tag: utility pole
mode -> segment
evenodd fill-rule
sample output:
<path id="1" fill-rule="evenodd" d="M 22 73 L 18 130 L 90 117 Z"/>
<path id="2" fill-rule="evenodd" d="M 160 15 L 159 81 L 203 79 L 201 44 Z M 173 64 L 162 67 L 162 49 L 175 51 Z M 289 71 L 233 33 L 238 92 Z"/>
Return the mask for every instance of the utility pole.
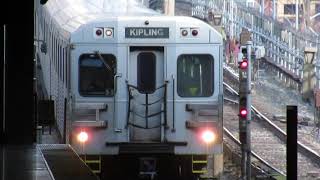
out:
<path id="1" fill-rule="evenodd" d="M 248 63 L 247 54 L 247 49 L 242 49 L 243 57 L 243 59 L 239 61 L 239 82 L 240 80 L 239 89 L 239 137 L 241 144 L 241 155 L 242 153 L 241 160 L 241 180 L 246 180 L 247 170 L 246 162 L 247 160 L 247 152 L 246 154 L 247 148 L 247 119 L 248 114 L 247 105 L 247 79 L 248 75 L 247 72 L 249 61 Z"/>
<path id="2" fill-rule="evenodd" d="M 261 9 L 261 14 L 264 15 L 265 4 L 265 0 L 260 0 L 261 7 L 260 5 Z"/>
<path id="3" fill-rule="evenodd" d="M 272 4 L 273 12 L 273 19 L 276 20 L 276 10 L 277 12 L 276 5 L 276 0 L 273 0 L 273 6 Z"/>
<path id="4" fill-rule="evenodd" d="M 165 15 L 174 16 L 175 14 L 175 0 L 164 0 L 164 13 Z"/>
<path id="5" fill-rule="evenodd" d="M 234 30 L 233 32 L 234 23 L 233 8 L 234 0 L 231 0 L 229 7 L 230 15 L 231 19 L 230 17 L 231 23 L 229 27 L 230 29 L 230 37 L 233 38 L 234 38 Z"/>
<path id="6" fill-rule="evenodd" d="M 251 57 L 252 53 L 251 51 L 252 47 L 252 41 L 248 41 L 246 44 L 247 51 L 248 55 L 248 61 L 247 80 L 247 110 L 248 110 L 246 131 L 247 131 L 247 165 L 247 180 L 250 180 L 251 178 L 251 130 L 250 126 L 251 118 L 251 76 L 251 67 L 252 61 Z"/>
<path id="7" fill-rule="evenodd" d="M 295 9 L 295 27 L 297 31 L 299 28 L 299 0 L 296 0 Z"/>
<path id="8" fill-rule="evenodd" d="M 304 7 L 305 11 L 304 12 L 305 23 L 305 27 L 307 30 L 309 26 L 310 28 L 310 0 L 306 0 L 305 3 Z"/>

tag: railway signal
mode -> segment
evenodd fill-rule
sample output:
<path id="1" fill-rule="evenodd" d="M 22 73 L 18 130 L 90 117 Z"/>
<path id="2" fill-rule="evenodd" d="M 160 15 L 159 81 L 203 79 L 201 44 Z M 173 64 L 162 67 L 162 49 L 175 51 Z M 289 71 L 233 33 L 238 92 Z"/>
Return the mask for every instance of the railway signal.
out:
<path id="1" fill-rule="evenodd" d="M 240 109 L 240 117 L 245 118 L 247 117 L 247 113 L 248 113 L 246 109 L 244 108 L 242 109 Z"/>
<path id="2" fill-rule="evenodd" d="M 247 56 L 247 48 L 245 47 L 241 47 L 242 55 L 242 59 L 238 62 L 239 64 L 239 89 L 239 123 L 240 137 L 245 137 L 246 129 L 247 118 L 248 112 L 247 105 L 247 101 L 248 87 L 247 89 L 248 83 L 248 82 L 247 76 L 249 67 L 248 69 L 249 64 Z M 240 142 L 243 144 L 246 144 L 246 138 L 240 138 Z"/>
<path id="3" fill-rule="evenodd" d="M 241 143 L 242 157 L 241 163 L 242 179 L 245 180 L 250 180 L 251 176 L 251 162 L 250 131 L 251 109 L 251 99 L 250 95 L 251 85 L 251 52 L 252 42 L 248 41 L 245 46 L 241 46 L 241 50 L 242 56 L 238 63 L 239 71 L 239 138 Z"/>
<path id="4" fill-rule="evenodd" d="M 248 65 L 248 61 L 245 59 L 243 60 L 239 63 L 239 68 L 245 70 L 247 69 Z"/>
<path id="5" fill-rule="evenodd" d="M 247 106 L 247 79 L 248 63 L 247 58 L 245 53 L 242 54 L 244 54 L 242 60 L 240 60 L 239 65 L 239 90 L 239 133 L 240 141 L 243 145 L 247 144 L 247 134 L 246 130 L 247 124 L 248 111 Z M 246 52 L 246 49 L 242 50 L 244 51 L 245 50 Z"/>

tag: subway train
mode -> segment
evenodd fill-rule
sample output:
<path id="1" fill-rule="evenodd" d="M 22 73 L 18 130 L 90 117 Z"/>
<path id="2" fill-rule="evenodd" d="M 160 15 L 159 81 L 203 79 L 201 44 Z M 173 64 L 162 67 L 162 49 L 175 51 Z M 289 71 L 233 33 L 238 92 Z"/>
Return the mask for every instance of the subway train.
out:
<path id="1" fill-rule="evenodd" d="M 221 34 L 205 22 L 191 17 L 175 16 L 166 16 L 146 10 L 138 12 L 139 8 L 117 14 L 108 12 L 104 9 L 112 5 L 101 1 L 50 0 L 44 6 L 35 0 L 35 56 L 37 65 L 38 99 L 54 101 L 54 119 L 59 132 L 80 156 L 98 157 L 98 173 L 104 179 L 198 179 L 202 177 L 219 177 L 223 169 L 223 75 L 222 62 L 223 42 Z M 103 3 L 101 7 L 96 3 Z"/>

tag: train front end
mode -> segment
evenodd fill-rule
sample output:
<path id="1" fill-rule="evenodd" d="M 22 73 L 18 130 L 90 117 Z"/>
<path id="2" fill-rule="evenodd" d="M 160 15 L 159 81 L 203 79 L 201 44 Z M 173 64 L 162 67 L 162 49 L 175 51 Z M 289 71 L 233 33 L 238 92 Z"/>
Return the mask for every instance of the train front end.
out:
<path id="1" fill-rule="evenodd" d="M 101 156 L 101 168 L 107 172 L 101 172 L 101 176 L 110 179 L 125 179 L 129 177 L 167 179 L 195 179 L 201 176 L 216 177 L 222 172 L 223 162 L 223 146 L 222 142 L 223 126 L 222 43 L 222 38 L 220 34 L 207 24 L 199 20 L 188 17 L 176 17 L 153 16 L 149 17 L 116 17 L 92 22 L 82 26 L 71 35 L 71 92 L 72 102 L 70 106 L 69 141 L 79 154 L 88 156 L 93 155 Z"/>

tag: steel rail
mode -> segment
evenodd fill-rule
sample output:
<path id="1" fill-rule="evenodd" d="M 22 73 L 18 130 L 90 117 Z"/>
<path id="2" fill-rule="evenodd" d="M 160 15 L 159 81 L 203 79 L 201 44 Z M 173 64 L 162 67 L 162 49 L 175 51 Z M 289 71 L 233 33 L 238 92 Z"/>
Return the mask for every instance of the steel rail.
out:
<path id="1" fill-rule="evenodd" d="M 253 151 L 251 151 L 252 156 L 257 159 L 260 163 L 264 165 L 271 170 L 280 175 L 285 176 L 287 175 L 283 172 L 279 170 L 270 164 L 258 155 Z M 241 145 L 241 142 L 228 130 L 225 126 L 223 129 L 225 134 L 236 144 L 239 146 Z M 269 172 L 270 171 L 264 170 L 265 172 Z"/>
<path id="2" fill-rule="evenodd" d="M 255 107 L 252 104 L 251 108 L 254 113 L 258 116 L 265 122 L 266 122 L 269 127 L 281 140 L 286 142 L 287 136 L 286 132 L 285 132 L 280 128 L 276 125 Z M 316 152 L 307 146 L 303 144 L 299 141 L 297 141 L 298 147 L 298 151 L 302 153 L 312 161 L 312 162 L 317 164 L 320 165 L 320 155 Z M 238 93 L 230 86 L 225 83 L 223 83 L 227 85 L 227 90 L 233 89 L 230 91 L 238 96 Z M 227 68 L 223 68 L 225 69 L 234 75 L 231 75 L 235 78 L 236 77 L 238 77 L 229 70 Z M 236 80 L 238 80 L 237 78 Z"/>

